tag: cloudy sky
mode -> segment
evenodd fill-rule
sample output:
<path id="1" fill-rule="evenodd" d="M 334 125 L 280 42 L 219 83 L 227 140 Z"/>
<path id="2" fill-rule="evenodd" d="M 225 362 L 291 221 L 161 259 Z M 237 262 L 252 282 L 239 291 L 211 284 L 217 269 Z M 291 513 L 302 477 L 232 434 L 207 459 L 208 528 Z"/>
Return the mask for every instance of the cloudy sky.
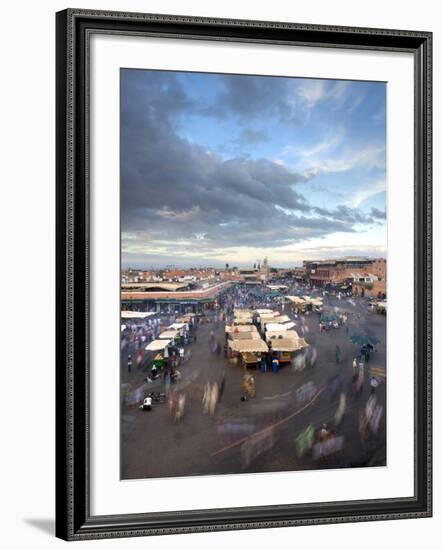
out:
<path id="1" fill-rule="evenodd" d="M 303 259 L 315 259 L 349 255 L 385 256 L 386 249 L 386 85 L 381 83 L 121 69 L 121 210 L 123 267 L 204 266 L 236 265 L 246 266 L 267 255 L 272 266 L 298 266 Z"/>

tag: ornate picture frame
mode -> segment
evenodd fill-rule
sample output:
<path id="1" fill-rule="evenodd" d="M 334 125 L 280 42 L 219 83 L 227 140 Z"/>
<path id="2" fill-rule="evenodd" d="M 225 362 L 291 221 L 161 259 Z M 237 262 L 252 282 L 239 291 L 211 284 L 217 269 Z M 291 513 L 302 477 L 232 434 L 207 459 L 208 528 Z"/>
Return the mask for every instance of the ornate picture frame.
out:
<path id="1" fill-rule="evenodd" d="M 428 32 L 312 25 L 278 22 L 216 19 L 180 16 L 70 9 L 57 13 L 56 20 L 56 130 L 57 134 L 56 155 L 56 411 L 56 536 L 66 540 L 136 536 L 351 522 L 429 517 L 432 513 L 432 365 L 432 112 L 432 34 Z M 90 38 L 95 34 L 160 37 L 301 46 L 411 53 L 414 57 L 414 146 L 415 186 L 414 217 L 414 309 L 414 409 L 415 413 L 414 448 L 414 496 L 368 500 L 269 505 L 264 502 L 252 507 L 244 507 L 154 512 L 97 516 L 91 514 L 90 499 L 90 391 L 90 268 L 90 168 L 91 158 L 89 125 L 90 109 Z"/>

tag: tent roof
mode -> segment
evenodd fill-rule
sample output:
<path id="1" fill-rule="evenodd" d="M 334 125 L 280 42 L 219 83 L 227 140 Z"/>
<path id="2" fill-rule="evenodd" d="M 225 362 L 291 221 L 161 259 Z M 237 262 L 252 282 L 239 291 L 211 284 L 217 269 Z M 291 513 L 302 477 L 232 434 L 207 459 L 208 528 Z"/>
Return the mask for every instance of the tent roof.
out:
<path id="1" fill-rule="evenodd" d="M 253 310 L 248 309 L 244 309 L 238 308 L 239 309 L 234 309 L 234 316 L 237 317 L 248 317 L 252 315 L 253 311 Z"/>
<path id="2" fill-rule="evenodd" d="M 243 331 L 244 332 L 230 332 L 229 337 L 233 340 L 242 340 L 255 339 L 259 339 L 261 338 L 257 331 L 251 331 L 247 332 Z"/>
<path id="3" fill-rule="evenodd" d="M 266 331 L 286 331 L 287 329 L 287 327 L 283 324 L 270 322 L 266 324 Z"/>
<path id="4" fill-rule="evenodd" d="M 133 282 L 131 283 L 122 283 L 122 289 L 126 289 L 139 288 L 148 291 L 159 288 L 166 291 L 176 291 L 187 287 L 189 283 L 182 283 L 160 282 Z"/>
<path id="5" fill-rule="evenodd" d="M 151 316 L 156 315 L 156 312 L 144 312 L 132 311 L 122 310 L 121 313 L 121 318 L 124 319 L 143 319 Z"/>
<path id="6" fill-rule="evenodd" d="M 318 306 L 323 306 L 323 301 L 322 299 L 318 297 L 314 298 L 311 298 L 307 296 L 304 296 L 305 300 L 313 305 Z"/>
<path id="7" fill-rule="evenodd" d="M 194 317 L 194 314 L 187 314 L 177 318 L 175 322 L 178 323 L 186 323 L 190 322 L 192 317 Z"/>
<path id="8" fill-rule="evenodd" d="M 252 324 L 252 317 L 240 317 L 234 319 L 234 324 L 237 325 L 245 325 Z"/>
<path id="9" fill-rule="evenodd" d="M 258 332 L 256 326 L 251 324 L 247 324 L 245 325 L 239 325 L 235 326 L 227 325 L 225 327 L 225 332 L 229 333 L 240 332 Z"/>
<path id="10" fill-rule="evenodd" d="M 299 336 L 295 330 L 288 330 L 284 331 L 280 330 L 281 331 L 266 331 L 266 339 L 267 341 L 277 339 L 299 339 Z"/>
<path id="11" fill-rule="evenodd" d="M 263 313 L 265 314 L 260 314 L 260 321 L 266 321 L 271 320 L 280 315 L 279 312 L 275 311 L 271 311 L 273 312 Z"/>
<path id="12" fill-rule="evenodd" d="M 235 340 L 229 341 L 229 345 L 233 350 L 241 353 L 244 352 L 268 352 L 268 347 L 266 343 L 260 338 L 260 339 Z"/>
<path id="13" fill-rule="evenodd" d="M 176 322 L 172 324 L 167 328 L 170 329 L 174 329 L 176 330 L 181 329 L 185 327 L 187 323 L 182 322 L 178 323 Z"/>
<path id="14" fill-rule="evenodd" d="M 271 348 L 274 351 L 279 351 L 294 352 L 298 350 L 308 346 L 305 340 L 302 338 L 295 339 L 291 338 L 279 338 L 271 340 L 272 344 Z"/>
<path id="15" fill-rule="evenodd" d="M 274 318 L 274 322 L 281 323 L 286 323 L 291 321 L 291 319 L 286 315 L 279 315 L 279 316 Z"/>
<path id="16" fill-rule="evenodd" d="M 175 337 L 178 333 L 178 331 L 176 330 L 168 330 L 163 332 L 159 335 L 159 339 L 170 339 L 168 340 L 175 338 Z"/>
<path id="17" fill-rule="evenodd" d="M 267 287 L 272 290 L 287 289 L 288 289 L 288 286 L 283 284 L 268 284 Z"/>
<path id="18" fill-rule="evenodd" d="M 150 351 L 157 351 L 162 350 L 166 348 L 170 342 L 170 340 L 155 340 L 151 342 L 145 347 L 145 350 Z"/>
<path id="19" fill-rule="evenodd" d="M 302 298 L 298 296 L 284 296 L 293 303 L 297 304 L 301 304 L 305 303 L 305 300 Z"/>

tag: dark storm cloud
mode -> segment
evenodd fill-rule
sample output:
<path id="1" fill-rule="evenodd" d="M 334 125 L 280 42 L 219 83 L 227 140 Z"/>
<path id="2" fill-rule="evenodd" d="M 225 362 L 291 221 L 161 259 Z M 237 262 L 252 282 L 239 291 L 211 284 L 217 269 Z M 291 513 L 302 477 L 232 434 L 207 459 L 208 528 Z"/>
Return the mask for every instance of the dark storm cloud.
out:
<path id="1" fill-rule="evenodd" d="M 209 257 L 213 250 L 231 246 L 281 246 L 315 237 L 322 237 L 333 232 L 354 232 L 354 223 L 370 223 L 369 218 L 358 210 L 342 206 L 330 211 L 311 206 L 296 188 L 307 177 L 271 160 L 263 159 L 235 158 L 227 160 L 177 135 L 175 127 L 180 116 L 198 109 L 173 74 L 160 72 L 124 71 L 122 79 L 121 158 L 121 188 L 122 232 L 133 237 L 127 243 L 136 255 L 138 245 L 157 243 L 175 254 L 183 253 L 183 241 L 189 246 L 196 246 L 200 252 L 206 249 Z M 257 79 L 222 77 L 226 80 L 221 108 L 246 114 L 276 103 L 269 101 L 270 88 L 266 82 L 260 89 Z M 246 129 L 242 139 L 256 140 L 267 137 Z M 178 243 L 175 252 L 171 243 Z"/>
<path id="2" fill-rule="evenodd" d="M 368 215 L 363 212 L 357 208 L 352 208 L 345 205 L 338 205 L 334 210 L 330 210 L 322 208 L 316 207 L 312 209 L 320 215 L 347 223 L 354 224 L 358 223 L 363 224 L 369 224 L 373 223 L 373 216 L 372 212 Z"/>
<path id="3" fill-rule="evenodd" d="M 305 112 L 299 106 L 288 79 L 280 78 L 271 78 L 260 76 L 250 76 L 246 78 L 235 75 L 220 75 L 218 79 L 221 86 L 221 91 L 218 95 L 215 104 L 202 110 L 203 114 L 221 117 L 235 115 L 241 117 L 248 118 L 252 116 L 269 114 L 277 115 L 282 121 L 299 123 L 305 119 Z"/>
<path id="4" fill-rule="evenodd" d="M 386 220 L 386 211 L 382 211 L 374 207 L 373 207 L 370 212 L 370 216 L 376 220 Z"/>

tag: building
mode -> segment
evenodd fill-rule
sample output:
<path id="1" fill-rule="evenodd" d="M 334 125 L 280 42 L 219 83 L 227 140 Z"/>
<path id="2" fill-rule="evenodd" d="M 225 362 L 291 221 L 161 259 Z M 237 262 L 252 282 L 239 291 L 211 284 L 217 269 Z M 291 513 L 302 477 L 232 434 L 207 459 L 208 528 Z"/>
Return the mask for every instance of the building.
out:
<path id="1" fill-rule="evenodd" d="M 121 306 L 123 310 L 148 311 L 154 311 L 158 313 L 200 313 L 207 309 L 212 309 L 216 307 L 218 303 L 218 297 L 230 286 L 230 282 L 223 282 L 212 284 L 206 283 L 196 288 L 191 288 L 190 285 L 168 283 L 122 284 L 121 295 Z"/>
<path id="2" fill-rule="evenodd" d="M 322 287 L 329 285 L 351 284 L 365 281 L 357 281 L 362 278 L 371 276 L 371 281 L 367 281 L 367 284 L 384 281 L 386 282 L 386 259 L 382 258 L 373 259 L 362 257 L 351 257 L 346 258 L 316 261 L 304 261 L 303 266 L 305 270 L 305 277 L 311 287 Z"/>
<path id="3" fill-rule="evenodd" d="M 364 272 L 362 273 L 355 273 L 353 277 L 352 286 L 352 291 L 355 296 L 369 296 L 374 298 L 385 299 L 387 294 L 386 279 L 373 273 Z"/>
<path id="4" fill-rule="evenodd" d="M 239 281 L 245 284 L 251 284 L 253 285 L 265 283 L 268 281 L 270 273 L 270 269 L 267 258 L 264 258 L 262 264 L 258 263 L 254 264 L 253 268 L 245 269 L 239 269 L 238 271 Z"/>

